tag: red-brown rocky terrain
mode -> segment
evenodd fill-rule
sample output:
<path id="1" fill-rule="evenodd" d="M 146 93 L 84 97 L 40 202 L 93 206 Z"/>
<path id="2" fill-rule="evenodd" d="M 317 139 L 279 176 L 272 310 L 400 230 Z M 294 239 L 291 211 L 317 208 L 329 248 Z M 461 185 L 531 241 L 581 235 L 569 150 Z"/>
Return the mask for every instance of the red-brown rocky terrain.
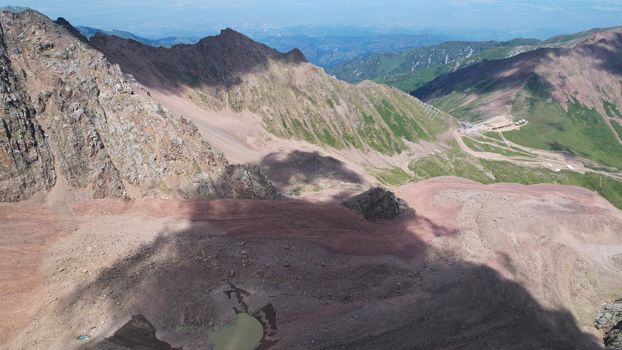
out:
<path id="1" fill-rule="evenodd" d="M 400 188 L 397 193 L 419 211 L 416 217 L 406 216 L 391 222 L 370 223 L 342 206 L 301 201 L 221 201 L 141 200 L 129 203 L 116 200 L 87 200 L 61 209 L 33 203 L 1 205 L 3 235 L 1 277 L 5 284 L 0 310 L 12 320 L 2 328 L 2 340 L 6 349 L 57 349 L 90 348 L 119 328 L 133 314 L 143 314 L 152 322 L 160 339 L 185 349 L 208 349 L 207 329 L 232 323 L 235 303 L 224 293 L 234 286 L 247 292 L 243 298 L 251 311 L 271 303 L 277 317 L 272 349 L 502 348 L 598 349 L 602 343 L 592 323 L 599 305 L 615 299 L 620 288 L 622 242 L 619 235 L 622 224 L 621 213 L 604 200 L 587 191 L 571 187 L 552 186 L 482 185 L 454 178 L 441 178 Z M 87 341 L 75 340 L 83 333 L 92 337 Z M 39 212 L 37 222 L 29 218 Z"/>

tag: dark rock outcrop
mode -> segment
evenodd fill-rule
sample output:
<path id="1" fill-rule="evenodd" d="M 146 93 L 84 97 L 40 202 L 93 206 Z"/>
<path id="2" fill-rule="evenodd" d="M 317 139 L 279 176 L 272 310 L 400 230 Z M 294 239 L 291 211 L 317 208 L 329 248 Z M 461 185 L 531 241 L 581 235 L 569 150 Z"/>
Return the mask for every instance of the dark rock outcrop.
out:
<path id="1" fill-rule="evenodd" d="M 96 345 L 93 349 L 100 350 L 124 349 L 147 350 L 182 350 L 182 348 L 174 348 L 169 344 L 156 338 L 156 328 L 141 314 L 132 316 L 132 318 L 125 325 L 115 332 L 113 336 Z"/>
<path id="2" fill-rule="evenodd" d="M 598 310 L 597 315 L 595 319 L 595 325 L 597 329 L 607 329 L 611 328 L 615 325 L 622 321 L 622 299 L 613 303 L 609 303 L 605 304 Z"/>
<path id="3" fill-rule="evenodd" d="M 605 345 L 607 349 L 619 350 L 622 349 L 622 321 L 621 321 L 609 331 L 605 334 L 604 341 Z"/>
<path id="4" fill-rule="evenodd" d="M 63 17 L 59 17 L 55 22 L 55 23 L 64 27 L 75 37 L 79 40 L 84 42 L 88 42 L 88 39 L 81 34 L 79 30 L 78 30 L 69 22 L 64 18 Z"/>
<path id="5" fill-rule="evenodd" d="M 215 180 L 211 177 L 207 176 L 198 177 L 186 187 L 182 189 L 186 198 L 191 199 L 206 198 L 257 199 L 273 199 L 278 197 L 277 188 L 267 178 L 261 171 L 257 165 L 227 165 L 224 169 L 220 177 Z"/>
<path id="6" fill-rule="evenodd" d="M 393 219 L 408 210 L 408 205 L 402 200 L 396 197 L 393 192 L 377 187 L 354 197 L 343 202 L 344 206 L 360 213 L 365 219 L 370 221 L 387 220 Z"/>
<path id="7" fill-rule="evenodd" d="M 604 343 L 607 349 L 611 349 L 618 350 L 622 349 L 622 299 L 612 303 L 608 303 L 602 306 L 598 311 L 595 320 L 595 328 L 603 330 L 607 330 L 603 338 Z"/>

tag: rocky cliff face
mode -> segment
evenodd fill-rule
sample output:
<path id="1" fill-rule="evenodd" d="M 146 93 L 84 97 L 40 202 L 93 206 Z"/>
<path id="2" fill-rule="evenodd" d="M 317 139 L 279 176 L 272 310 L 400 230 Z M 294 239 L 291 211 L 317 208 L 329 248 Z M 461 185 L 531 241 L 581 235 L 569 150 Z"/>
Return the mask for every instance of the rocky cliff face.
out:
<path id="1" fill-rule="evenodd" d="M 161 197 L 178 196 L 198 198 L 229 197 L 271 198 L 275 190 L 254 167 L 236 168 L 234 172 L 243 173 L 235 184 L 230 176 L 233 171 L 221 153 L 202 140 L 195 126 L 183 119 L 175 118 L 154 101 L 131 79 L 126 78 L 117 66 L 111 64 L 98 52 L 74 35 L 66 25 L 57 24 L 33 10 L 20 13 L 1 12 L 0 19 L 3 27 L 2 76 L 4 88 L 3 141 L 4 146 L 0 159 L 3 169 L 0 200 L 18 200 L 54 186 L 54 176 L 62 176 L 69 187 L 84 189 L 96 198 L 113 197 Z"/>
<path id="2" fill-rule="evenodd" d="M 0 103 L 1 107 L 0 150 L 0 201 L 13 201 L 29 197 L 35 192 L 51 188 L 55 182 L 55 174 L 50 151 L 40 126 L 34 118 L 35 113 L 32 106 L 28 104 L 23 90 L 13 73 L 10 60 L 9 60 L 3 31 L 0 26 Z"/>

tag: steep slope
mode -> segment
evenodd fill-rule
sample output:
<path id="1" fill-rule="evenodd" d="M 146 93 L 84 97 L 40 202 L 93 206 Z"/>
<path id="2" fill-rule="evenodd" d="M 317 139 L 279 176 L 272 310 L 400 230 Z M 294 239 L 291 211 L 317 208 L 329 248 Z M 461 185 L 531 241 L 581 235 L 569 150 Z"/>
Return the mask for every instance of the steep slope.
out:
<path id="1" fill-rule="evenodd" d="M 620 130 L 622 98 L 622 30 L 618 28 L 590 34 L 566 47 L 554 48 L 543 48 L 502 60 L 481 62 L 438 78 L 412 93 L 423 100 L 434 103 L 438 107 L 457 117 L 467 120 L 479 120 L 506 115 L 516 120 L 527 119 L 529 123 L 517 130 L 504 133 L 506 138 L 518 144 L 543 149 L 566 152 L 571 155 L 583 157 L 607 166 L 622 169 L 622 142 L 615 131 Z"/>
<path id="2" fill-rule="evenodd" d="M 333 74 L 338 78 L 353 83 L 357 83 L 364 80 L 372 80 L 399 88 L 409 92 L 421 86 L 442 74 L 454 71 L 461 67 L 486 59 L 498 59 L 510 57 L 519 53 L 531 50 L 540 41 L 533 39 L 517 39 L 512 41 L 504 42 L 491 41 L 487 42 L 450 42 L 439 45 L 418 48 L 395 52 L 380 53 L 352 60 L 330 68 L 329 73 Z"/>
<path id="3" fill-rule="evenodd" d="M 96 34 L 90 41 L 93 46 L 104 53 L 111 62 L 119 64 L 124 72 L 132 74 L 138 81 L 149 88 L 180 96 L 212 110 L 246 111 L 260 116 L 265 129 L 277 137 L 297 139 L 337 149 L 373 150 L 386 155 L 398 154 L 408 148 L 408 142 L 433 141 L 439 133 L 446 129 L 444 118 L 432 118 L 431 111 L 418 101 L 394 89 L 370 83 L 353 86 L 332 78 L 321 69 L 309 64 L 298 50 L 283 54 L 228 28 L 218 36 L 205 38 L 195 45 L 180 45 L 169 49 L 149 47 L 134 41 Z"/>
<path id="4" fill-rule="evenodd" d="M 13 201 L 29 197 L 38 191 L 49 190 L 56 182 L 52 156 L 40 126 L 34 118 L 35 113 L 32 107 L 26 101 L 25 93 L 13 73 L 8 55 L 2 27 L 0 27 L 0 98 L 2 106 L 2 127 L 0 131 L 0 201 Z"/>
<path id="5" fill-rule="evenodd" d="M 231 167 L 220 153 L 201 140 L 196 127 L 185 120 L 173 117 L 155 101 L 141 93 L 138 85 L 126 79 L 117 67 L 110 64 L 102 55 L 76 36 L 64 22 L 60 26 L 34 10 L 15 13 L 3 11 L 0 15 L 2 25 L 0 57 L 4 99 L 3 128 L 0 137 L 3 146 L 1 151 L 2 183 L 0 189 L 0 200 L 8 201 L 24 199 L 39 191 L 46 192 L 56 183 L 60 188 L 81 189 L 94 198 L 115 197 L 171 196 L 197 197 L 269 197 L 272 190 L 256 169 Z"/>

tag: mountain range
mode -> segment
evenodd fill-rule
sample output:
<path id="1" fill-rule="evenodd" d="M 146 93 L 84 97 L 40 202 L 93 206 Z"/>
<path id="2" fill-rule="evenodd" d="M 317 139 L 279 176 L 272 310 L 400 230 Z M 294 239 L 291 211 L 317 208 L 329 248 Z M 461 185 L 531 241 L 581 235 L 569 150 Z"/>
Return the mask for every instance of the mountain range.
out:
<path id="1" fill-rule="evenodd" d="M 284 52 L 294 49 L 298 49 L 303 52 L 310 62 L 325 68 L 332 67 L 353 59 L 367 56 L 371 54 L 395 51 L 441 43 L 449 39 L 448 35 L 434 34 L 387 34 L 368 32 L 336 35 L 330 33 L 335 31 L 320 32 L 313 36 L 289 33 L 280 35 L 256 35 L 254 38 L 271 47 Z M 179 37 L 175 36 L 162 38 L 145 38 L 126 31 L 118 30 L 106 30 L 84 26 L 77 26 L 76 29 L 85 37 L 89 39 L 97 33 L 133 40 L 148 45 L 158 47 L 170 47 L 180 44 L 192 44 L 198 42 L 201 38 Z"/>
<path id="2" fill-rule="evenodd" d="M 353 84 L 338 79 L 312 63 L 298 48 L 281 52 L 229 28 L 193 43 L 169 45 L 145 42 L 126 33 L 85 32 L 61 18 L 54 21 L 31 9 L 0 10 L 0 257 L 0 347 L 8 349 L 358 349 L 616 349 L 622 342 L 622 175 L 621 171 L 622 32 L 616 28 L 556 38 L 545 42 L 523 40 L 504 43 L 452 43 L 420 49 L 408 59 L 424 60 L 435 73 L 410 93 L 368 80 Z"/>
<path id="3" fill-rule="evenodd" d="M 90 27 L 82 26 L 77 26 L 76 29 L 87 39 L 89 39 L 97 33 L 102 33 L 109 36 L 116 36 L 121 38 L 134 40 L 149 45 L 159 47 L 171 47 L 180 44 L 190 44 L 194 43 L 198 40 L 194 38 L 181 37 L 175 36 L 153 39 L 138 36 L 126 31 L 116 30 L 112 30 L 108 31 Z"/>
<path id="4" fill-rule="evenodd" d="M 369 32 L 356 35 L 341 35 L 326 33 L 318 36 L 298 35 L 260 36 L 256 39 L 278 50 L 287 51 L 296 48 L 302 51 L 311 63 L 325 68 L 329 68 L 351 60 L 378 53 L 395 51 L 438 44 L 450 39 L 448 35 L 434 34 L 386 34 Z"/>
<path id="5" fill-rule="evenodd" d="M 225 29 L 217 36 L 204 38 L 195 45 L 181 45 L 169 49 L 153 47 L 112 36 L 96 35 L 89 40 L 94 47 L 104 53 L 111 62 L 118 64 L 124 72 L 132 75 L 143 85 L 189 98 L 196 104 L 215 110 L 247 111 L 259 116 L 266 130 L 276 136 L 301 140 L 338 149 L 354 148 L 364 150 L 373 150 L 386 155 L 398 154 L 407 148 L 405 142 L 432 141 L 448 127 L 442 118 L 434 119 L 421 103 L 399 91 L 374 83 L 353 86 L 332 78 L 321 69 L 308 63 L 303 54 L 298 49 L 282 54 L 231 29 Z"/>
<path id="6" fill-rule="evenodd" d="M 415 90 L 441 75 L 484 60 L 495 60 L 509 58 L 518 54 L 545 47 L 558 47 L 572 44 L 581 39 L 608 29 L 593 29 L 588 31 L 567 35 L 561 35 L 543 41 L 535 39 L 516 39 L 509 41 L 454 41 L 436 45 L 398 51 L 394 50 L 377 53 L 358 58 L 330 67 L 329 72 L 338 78 L 352 83 L 356 83 L 367 79 L 397 87 L 408 92 Z"/>
<path id="7" fill-rule="evenodd" d="M 3 173 L 0 189 L 0 196 L 4 202 L 27 199 L 37 192 L 48 192 L 57 184 L 63 189 L 82 188 L 95 198 L 157 196 L 178 194 L 185 197 L 246 196 L 270 196 L 270 186 L 264 191 L 258 186 L 244 188 L 230 181 L 241 172 L 250 179 L 254 177 L 253 169 L 230 167 L 223 155 L 200 138 L 197 129 L 184 119 L 174 118 L 155 101 L 138 93 L 140 87 L 125 78 L 118 67 L 110 65 L 103 56 L 83 41 L 78 40 L 65 26 L 58 25 L 32 11 L 17 13 L 3 12 L 2 53 L 3 104 L 8 118 L 3 119 L 1 161 Z M 39 32 L 26 35 L 27 28 L 34 25 L 40 28 Z M 264 181 L 257 171 L 258 185 Z"/>
<path id="8" fill-rule="evenodd" d="M 565 152 L 570 155 L 582 157 L 619 170 L 622 166 L 618 155 L 622 150 L 622 118 L 618 106 L 622 105 L 622 28 L 613 28 L 584 35 L 561 47 L 540 48 L 505 59 L 480 62 L 442 76 L 414 91 L 413 95 L 430 102 L 462 120 L 483 120 L 502 115 L 509 115 L 513 120 L 526 119 L 530 124 L 520 129 L 504 133 L 505 138 L 519 144 L 540 149 Z"/>

